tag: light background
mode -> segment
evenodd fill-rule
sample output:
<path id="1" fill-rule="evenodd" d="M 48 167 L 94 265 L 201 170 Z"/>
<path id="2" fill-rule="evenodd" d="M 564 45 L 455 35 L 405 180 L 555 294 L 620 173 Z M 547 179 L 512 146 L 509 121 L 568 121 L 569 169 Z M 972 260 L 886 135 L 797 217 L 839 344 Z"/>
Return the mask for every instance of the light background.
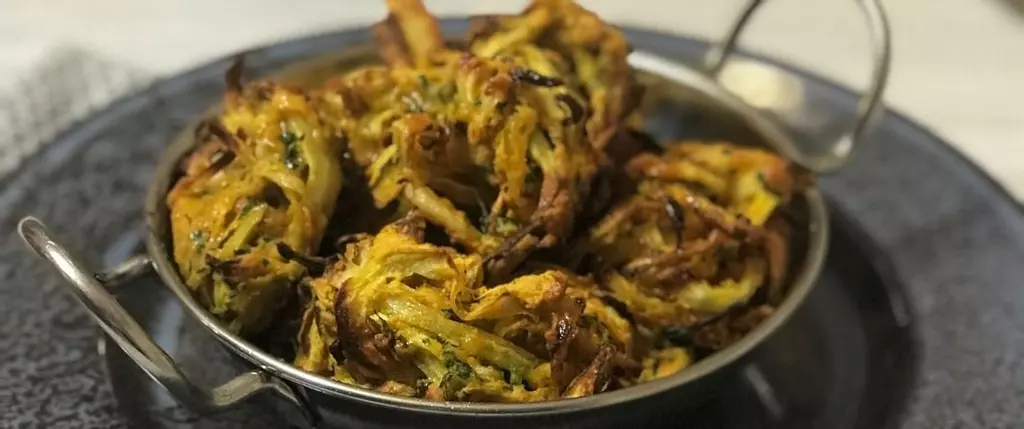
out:
<path id="1" fill-rule="evenodd" d="M 34 66 L 54 50 L 70 46 L 81 47 L 155 77 L 173 74 L 219 56 L 258 45 L 369 23 L 384 16 L 383 2 L 347 0 L 0 0 L 0 91 L 31 74 Z M 1024 197 L 1024 18 L 999 0 L 886 0 L 894 31 L 894 65 L 887 103 L 949 139 L 1003 182 L 1019 197 Z M 746 48 L 793 63 L 857 89 L 865 84 L 867 72 L 867 42 L 854 0 L 771 0 L 763 7 L 742 43 Z M 733 0 L 586 0 L 581 2 L 613 22 L 648 27 L 672 33 L 705 36 L 721 35 L 728 20 L 742 2 Z M 522 8 L 524 1 L 427 0 L 428 7 L 440 15 L 509 12 Z"/>

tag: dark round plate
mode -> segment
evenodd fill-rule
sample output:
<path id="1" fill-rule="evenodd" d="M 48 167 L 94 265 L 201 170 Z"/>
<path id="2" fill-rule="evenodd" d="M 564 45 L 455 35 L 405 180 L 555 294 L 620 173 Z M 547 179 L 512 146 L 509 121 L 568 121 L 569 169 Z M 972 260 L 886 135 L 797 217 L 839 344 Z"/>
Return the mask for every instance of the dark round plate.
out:
<path id="1" fill-rule="evenodd" d="M 815 291 L 787 327 L 765 344 L 737 379 L 708 394 L 700 421 L 664 421 L 670 410 L 651 409 L 648 426 L 753 428 L 1010 427 L 1021 423 L 1024 377 L 1024 296 L 1018 286 L 1024 272 L 1024 217 L 1020 208 L 997 184 L 938 138 L 891 111 L 842 172 L 820 180 L 835 215 L 830 257 Z M 233 428 L 274 426 L 274 417 L 255 405 L 213 419 L 199 418 L 179 408 L 115 348 L 96 352 L 97 330 L 60 283 L 59 277 L 30 255 L 13 231 L 17 220 L 28 213 L 39 217 L 96 268 L 120 261 L 137 250 L 142 231 L 141 203 L 155 160 L 167 142 L 219 100 L 226 59 L 161 82 L 76 126 L 0 182 L 0 300 L 5 314 L 0 320 L 0 420 L 16 427 L 58 427 Z M 196 379 L 213 384 L 227 376 L 219 364 L 230 357 L 199 330 L 155 280 L 133 284 L 118 294 L 124 303 Z M 848 117 L 857 105 L 854 94 L 802 72 L 761 59 L 746 59 L 789 76 L 802 88 L 798 109 L 825 129 Z M 293 62 L 368 41 L 368 31 L 339 32 L 256 50 L 248 56 L 249 71 L 263 76 Z M 697 41 L 638 30 L 626 30 L 634 47 L 686 62 L 698 59 L 707 46 Z M 673 128 L 689 133 L 714 122 L 691 112 L 681 112 Z M 446 28 L 458 32 L 464 22 L 450 21 Z M 814 133 L 797 132 L 809 140 Z"/>

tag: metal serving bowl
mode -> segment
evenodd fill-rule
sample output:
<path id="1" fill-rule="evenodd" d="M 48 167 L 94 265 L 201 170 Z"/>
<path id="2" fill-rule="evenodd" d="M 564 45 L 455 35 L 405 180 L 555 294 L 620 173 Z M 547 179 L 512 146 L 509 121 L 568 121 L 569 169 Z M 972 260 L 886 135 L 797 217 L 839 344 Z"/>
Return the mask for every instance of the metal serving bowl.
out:
<path id="1" fill-rule="evenodd" d="M 679 408 L 706 394 L 716 378 L 733 369 L 744 356 L 782 326 L 808 295 L 824 262 L 829 230 L 825 201 L 817 189 L 811 188 L 796 197 L 793 206 L 802 224 L 796 225 L 788 294 L 775 313 L 741 340 L 672 376 L 628 388 L 577 399 L 522 404 L 444 403 L 393 396 L 349 385 L 303 371 L 271 355 L 228 330 L 195 300 L 179 275 L 171 254 L 169 218 L 164 196 L 177 179 L 179 161 L 193 149 L 194 140 L 184 134 L 162 155 L 145 203 L 147 254 L 134 257 L 109 270 L 93 274 L 55 240 L 43 224 L 31 216 L 22 220 L 18 229 L 29 246 L 52 264 L 67 279 L 77 297 L 120 348 L 151 377 L 187 407 L 199 412 L 217 412 L 262 392 L 273 399 L 274 406 L 303 426 L 358 428 L 411 427 L 448 427 L 467 425 L 554 427 L 621 427 L 636 416 L 655 407 L 669 405 Z M 861 101 L 853 126 L 825 151 L 811 155 L 795 145 L 792 138 L 774 122 L 726 90 L 716 78 L 734 48 L 736 40 L 760 1 L 752 0 L 734 24 L 725 40 L 711 48 L 701 71 L 642 52 L 633 52 L 628 60 L 643 79 L 656 81 L 666 94 L 685 92 L 687 103 L 698 103 L 752 132 L 758 141 L 817 174 L 839 169 L 878 111 L 887 76 L 890 51 L 888 25 L 878 0 L 858 0 L 867 19 L 874 44 L 874 62 L 871 84 Z M 136 278 L 153 268 L 191 316 L 236 355 L 241 374 L 220 386 L 208 390 L 192 383 L 107 289 Z M 374 60 L 371 49 L 353 49 L 335 57 L 296 65 L 282 75 L 282 79 L 315 85 L 330 73 Z"/>

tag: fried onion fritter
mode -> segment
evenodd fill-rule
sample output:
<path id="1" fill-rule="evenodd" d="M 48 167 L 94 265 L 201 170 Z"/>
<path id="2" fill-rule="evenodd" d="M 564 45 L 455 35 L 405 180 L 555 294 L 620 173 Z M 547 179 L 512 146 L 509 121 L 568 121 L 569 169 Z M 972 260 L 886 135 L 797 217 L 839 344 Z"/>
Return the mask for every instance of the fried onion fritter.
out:
<path id="1" fill-rule="evenodd" d="M 769 151 L 719 142 L 684 142 L 660 145 L 641 130 L 642 118 L 635 110 L 643 92 L 626 60 L 630 48 L 622 33 L 570 0 L 536 0 L 519 15 L 475 18 L 465 45 L 447 44 L 437 23 L 419 0 L 386 0 L 390 15 L 372 29 L 383 63 L 347 70 L 316 87 L 301 89 L 267 81 L 240 84 L 241 64 L 231 69 L 222 113 L 196 129 L 197 147 L 182 165 L 183 174 L 168 195 L 175 262 L 182 277 L 202 305 L 234 331 L 258 343 L 261 335 L 273 336 L 274 352 L 304 371 L 391 395 L 431 400 L 513 403 L 583 397 L 673 375 L 710 353 L 730 346 L 766 320 L 785 296 L 793 228 L 788 214 L 793 197 L 811 184 L 808 174 Z"/>
<path id="2" fill-rule="evenodd" d="M 778 300 L 788 263 L 788 228 L 778 212 L 806 182 L 794 166 L 767 151 L 719 143 L 685 142 L 668 146 L 664 154 L 642 153 L 633 158 L 625 168 L 638 182 L 635 193 L 613 208 L 592 230 L 581 246 L 592 258 L 590 269 L 601 273 L 604 288 L 625 306 L 638 323 L 652 330 L 668 327 L 707 329 L 710 320 L 738 308 L 746 308 L 765 284 L 771 284 L 768 300 Z M 727 342 L 717 341 L 717 349 Z"/>
<path id="3" fill-rule="evenodd" d="M 422 242 L 422 219 L 414 212 L 402 220 L 383 229 L 379 234 L 349 245 L 344 257 L 310 285 L 314 296 L 303 317 L 299 352 L 294 364 L 300 368 L 351 383 L 372 386 L 387 382 L 424 386 L 423 396 L 433 399 L 514 402 L 554 399 L 567 390 L 586 368 L 579 366 L 599 362 L 603 372 L 629 359 L 625 352 L 630 339 L 627 323 L 615 311 L 590 298 L 594 284 L 558 270 L 523 276 L 508 284 L 490 288 L 481 285 L 481 257 Z M 573 394 L 596 393 L 593 385 L 572 387 Z M 547 363 L 537 356 L 552 356 Z"/>
<path id="4" fill-rule="evenodd" d="M 596 62 L 589 49 L 585 55 L 553 51 L 541 44 L 563 44 L 574 36 L 572 30 L 550 40 L 518 40 L 514 46 L 504 44 L 509 38 L 499 32 L 473 44 L 469 51 L 459 52 L 444 48 L 436 24 L 417 2 L 392 1 L 390 17 L 374 29 L 388 67 L 372 67 L 358 70 L 327 83 L 323 97 L 334 109 L 335 125 L 346 133 L 355 159 L 365 166 L 379 208 L 398 200 L 423 212 L 431 222 L 443 227 L 453 240 L 474 252 L 491 255 L 489 270 L 495 280 L 503 280 L 535 249 L 560 245 L 572 232 L 575 218 L 590 192 L 590 184 L 605 159 L 593 136 L 613 133 L 620 115 L 607 120 L 604 105 L 623 103 L 606 100 L 605 80 L 580 81 L 572 68 Z M 589 14 L 571 3 L 539 2 L 534 9 L 561 14 L 559 28 L 570 23 L 575 15 Z M 609 56 L 600 63 L 628 71 L 624 53 L 612 55 L 599 40 L 593 48 Z M 604 26 L 603 40 L 621 40 L 621 33 Z M 477 226 L 471 217 L 482 219 Z M 583 106 L 601 109 L 592 112 Z"/>
<path id="5" fill-rule="evenodd" d="M 522 14 L 514 16 L 492 16 L 477 18 L 472 24 L 470 49 L 474 54 L 485 57 L 508 57 L 545 75 L 557 77 L 586 96 L 589 113 L 586 128 L 590 143 L 599 150 L 603 150 L 639 102 L 643 89 L 636 83 L 626 58 L 630 50 L 628 42 L 619 30 L 601 20 L 598 16 L 570 0 L 535 0 Z M 572 70 L 568 74 L 561 70 Z"/>
<path id="6" fill-rule="evenodd" d="M 175 260 L 187 284 L 212 313 L 226 321 L 232 330 L 246 335 L 259 334 L 294 293 L 294 284 L 306 274 L 303 266 L 282 256 L 278 249 L 282 246 L 304 255 L 312 255 L 316 250 L 342 184 L 340 161 L 342 150 L 322 122 L 307 95 L 302 90 L 268 82 L 259 82 L 243 87 L 231 81 L 223 112 L 217 119 L 202 124 L 196 134 L 201 146 L 183 163 L 184 175 L 166 196 L 170 211 Z"/>

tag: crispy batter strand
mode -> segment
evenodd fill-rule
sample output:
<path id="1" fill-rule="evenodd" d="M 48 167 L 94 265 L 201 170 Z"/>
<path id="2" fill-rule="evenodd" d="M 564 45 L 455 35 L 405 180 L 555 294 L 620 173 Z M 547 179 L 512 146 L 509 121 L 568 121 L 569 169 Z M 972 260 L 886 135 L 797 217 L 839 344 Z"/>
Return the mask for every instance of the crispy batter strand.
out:
<path id="1" fill-rule="evenodd" d="M 659 143 L 641 130 L 643 112 L 635 112 L 642 91 L 625 59 L 630 47 L 621 32 L 570 0 L 535 0 L 519 15 L 481 17 L 473 21 L 467 45 L 445 44 L 436 21 L 419 0 L 385 0 L 390 14 L 372 29 L 383 63 L 349 69 L 311 90 L 265 81 L 242 83 L 243 61 L 228 69 L 223 111 L 195 128 L 196 149 L 181 164 L 182 175 L 167 196 L 178 273 L 203 305 L 233 330 L 310 373 L 387 394 L 428 400 L 515 403 L 582 397 L 674 375 L 708 353 L 727 348 L 766 320 L 785 297 L 792 237 L 801 233 L 791 225 L 791 199 L 811 182 L 808 174 L 771 152 L 722 142 Z"/>

